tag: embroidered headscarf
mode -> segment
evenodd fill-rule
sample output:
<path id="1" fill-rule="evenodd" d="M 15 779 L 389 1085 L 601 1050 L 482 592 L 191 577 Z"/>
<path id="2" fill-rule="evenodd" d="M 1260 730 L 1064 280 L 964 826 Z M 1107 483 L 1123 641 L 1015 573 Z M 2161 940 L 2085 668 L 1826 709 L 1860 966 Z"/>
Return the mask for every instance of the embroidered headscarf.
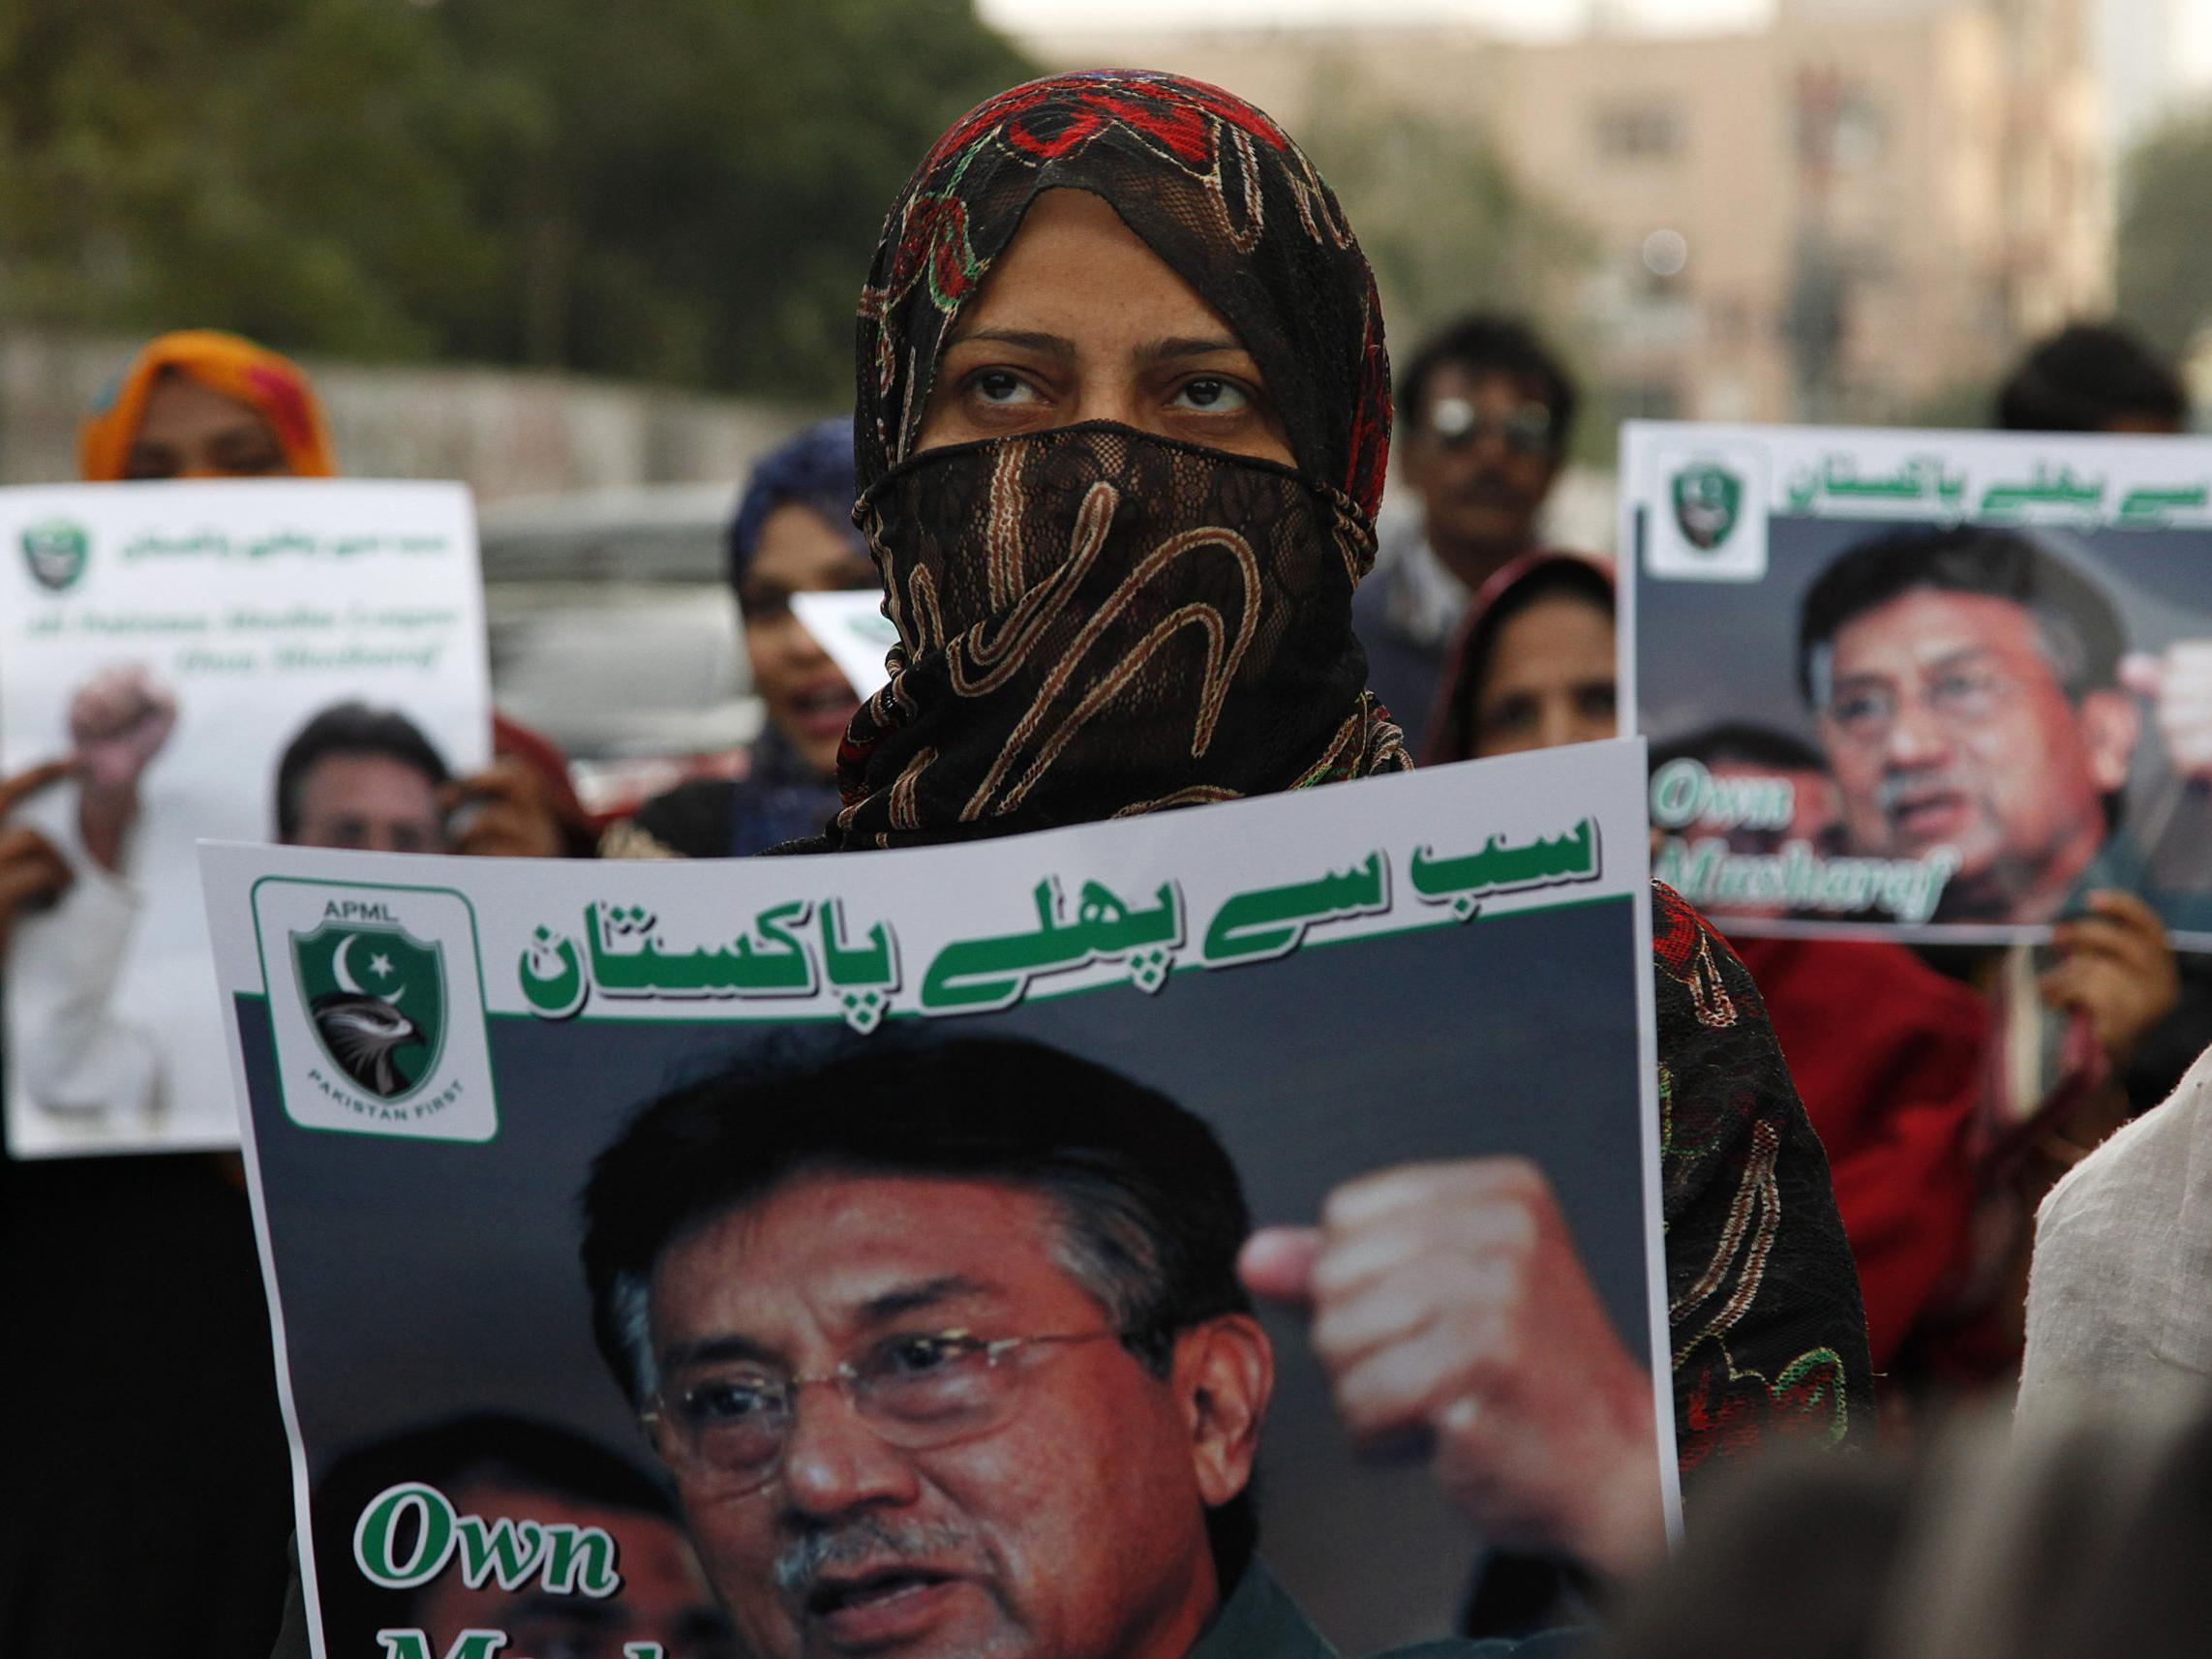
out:
<path id="1" fill-rule="evenodd" d="M 885 578 L 887 614 L 899 630 L 889 685 L 861 709 L 841 753 L 836 847 L 894 845 L 1021 830 L 1355 777 L 1410 765 L 1396 728 L 1365 688 L 1365 660 L 1349 626 L 1349 593 L 1370 563 L 1390 432 L 1389 374 L 1373 277 L 1332 193 L 1270 117 L 1222 90 L 1169 75 L 1110 72 L 1050 77 L 1004 92 L 962 118 L 932 148 L 890 214 L 861 304 L 855 428 L 860 522 Z M 1055 188 L 1093 193 L 1232 328 L 1260 370 L 1296 464 L 1287 468 L 1096 422 L 915 453 L 938 362 L 960 318 L 1039 194 Z"/>
<path id="2" fill-rule="evenodd" d="M 321 407 L 304 373 L 288 359 L 241 337 L 214 330 L 190 330 L 164 334 L 145 345 L 98 401 L 79 430 L 80 477 L 93 483 L 123 480 L 130 451 L 139 433 L 149 396 L 164 374 L 179 374 L 254 408 L 269 424 L 293 476 L 329 477 L 337 470 Z"/>

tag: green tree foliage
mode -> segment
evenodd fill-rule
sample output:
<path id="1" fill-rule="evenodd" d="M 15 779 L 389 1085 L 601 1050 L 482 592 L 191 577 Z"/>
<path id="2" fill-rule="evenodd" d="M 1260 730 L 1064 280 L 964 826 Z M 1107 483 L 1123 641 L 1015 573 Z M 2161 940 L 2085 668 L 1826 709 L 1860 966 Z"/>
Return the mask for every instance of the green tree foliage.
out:
<path id="1" fill-rule="evenodd" d="M 477 317 L 454 344 L 470 353 L 718 385 L 826 393 L 850 383 L 853 303 L 887 205 L 937 133 L 972 103 L 1035 72 L 975 19 L 965 0 L 663 0 L 613 10 L 595 0 L 446 0 L 439 14 L 470 61 L 506 67 L 541 101 L 511 174 L 483 179 L 485 215 L 500 227 L 509 303 Z"/>
<path id="2" fill-rule="evenodd" d="M 499 115 L 420 14 L 386 0 L 202 0 L 151 7 L 129 0 L 8 0 L 0 22 L 0 316 L 135 328 L 216 323 L 294 345 L 367 355 L 418 354 L 436 346 L 439 316 L 485 279 L 496 250 L 469 204 L 465 171 L 496 140 Z"/>
<path id="3" fill-rule="evenodd" d="M 2132 153 L 2125 167 L 2118 253 L 2118 314 L 2160 350 L 2179 356 L 2199 330 L 2212 322 L 2212 109 L 2160 128 Z"/>
<path id="4" fill-rule="evenodd" d="M 1009 45 L 977 22 L 966 0 L 650 0 L 625 8 L 572 0 L 7 0 L 0 8 L 0 318 L 134 329 L 229 326 L 284 347 L 373 358 L 446 357 L 543 365 L 808 398 L 836 397 L 849 384 L 853 302 L 886 205 L 941 127 L 977 99 L 1033 73 Z"/>

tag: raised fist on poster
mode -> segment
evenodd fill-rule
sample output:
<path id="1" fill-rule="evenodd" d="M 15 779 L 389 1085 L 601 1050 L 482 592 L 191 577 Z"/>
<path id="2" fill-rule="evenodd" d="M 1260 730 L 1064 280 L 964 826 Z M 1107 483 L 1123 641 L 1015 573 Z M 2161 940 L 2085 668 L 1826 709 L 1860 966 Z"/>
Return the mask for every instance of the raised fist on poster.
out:
<path id="1" fill-rule="evenodd" d="M 167 739 L 177 721 L 175 694 L 155 680 L 143 665 L 133 664 L 106 671 L 80 687 L 71 701 L 67 724 L 80 781 L 79 829 L 88 852 L 106 870 L 121 872 L 123 846 L 138 811 L 138 779 Z"/>
<path id="2" fill-rule="evenodd" d="M 2191 782 L 2212 782 L 2212 639 L 2176 642 L 2160 654 L 2132 653 L 2120 663 L 2120 683 L 2148 701 L 2152 717 L 2175 774 Z"/>
<path id="3" fill-rule="evenodd" d="M 1665 1544 L 1651 1375 L 1622 1345 L 1583 1266 L 1548 1180 L 1527 1160 L 1503 1157 L 1397 1167 L 1350 1182 L 1329 1194 L 1318 1228 L 1261 1228 L 1244 1247 L 1239 1273 L 1255 1296 L 1310 1310 L 1313 1344 L 1330 1379 L 1338 1411 L 1356 1441 L 1372 1449 L 1425 1443 L 1443 1490 L 1492 1544 L 1568 1556 L 1609 1576 L 1630 1573 L 1656 1557 Z"/>

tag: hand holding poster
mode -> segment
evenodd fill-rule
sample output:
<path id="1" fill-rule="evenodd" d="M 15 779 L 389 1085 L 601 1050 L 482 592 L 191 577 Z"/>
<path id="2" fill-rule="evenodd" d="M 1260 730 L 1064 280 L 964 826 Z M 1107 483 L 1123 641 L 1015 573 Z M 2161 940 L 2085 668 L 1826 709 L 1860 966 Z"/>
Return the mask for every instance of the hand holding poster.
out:
<path id="1" fill-rule="evenodd" d="M 1623 685 L 1652 744 L 1651 819 L 1661 835 L 1653 873 L 1742 933 L 1854 932 L 1874 926 L 1902 938 L 1993 941 L 2042 938 L 2099 887 L 2140 893 L 2183 948 L 2212 944 L 2212 442 L 2180 438 L 1725 428 L 1630 423 L 1623 431 Z"/>
<path id="2" fill-rule="evenodd" d="M 0 545 L 15 550 L 0 582 L 0 770 L 10 776 L 65 758 L 72 775 L 26 803 L 18 815 L 65 859 L 74 877 L 53 909 L 21 920 L 10 943 L 6 1041 L 7 1132 L 16 1156 L 234 1145 L 235 1107 L 222 1082 L 222 1044 L 199 1007 L 209 966 L 193 841 L 201 836 L 427 849 L 443 845 L 438 784 L 485 761 L 489 709 L 472 515 L 460 486 L 277 480 L 0 490 Z"/>
<path id="3" fill-rule="evenodd" d="M 486 1657 L 552 1645 L 568 1619 L 665 1655 L 853 1650 L 911 1640 L 934 1651 L 986 1651 L 1015 1615 L 1089 1633 L 1167 1602 L 1196 1628 L 1251 1550 L 1256 1458 L 1260 1556 L 1236 1597 L 1288 1594 L 1342 1639 L 1362 1647 L 1447 1630 L 1479 1541 L 1409 1450 L 1511 1448 L 1493 1473 L 1658 1523 L 1674 1490 L 1639 746 L 1616 742 L 978 844 L 837 858 L 605 864 L 348 857 L 274 848 L 208 847 L 203 865 L 293 1429 L 305 1582 L 326 1652 Z M 1386 1266 L 1356 1287 L 1437 1317 L 1381 1337 L 1384 1380 L 1343 1358 L 1342 1334 L 1377 1310 L 1318 1265 L 1354 1247 Z M 1483 1396 L 1484 1331 L 1505 1329 L 1540 1384 Z M 1617 1446 L 1604 1427 L 1624 1388 L 1635 1404 Z M 1282 1304 L 1255 1320 L 1246 1286 Z"/>

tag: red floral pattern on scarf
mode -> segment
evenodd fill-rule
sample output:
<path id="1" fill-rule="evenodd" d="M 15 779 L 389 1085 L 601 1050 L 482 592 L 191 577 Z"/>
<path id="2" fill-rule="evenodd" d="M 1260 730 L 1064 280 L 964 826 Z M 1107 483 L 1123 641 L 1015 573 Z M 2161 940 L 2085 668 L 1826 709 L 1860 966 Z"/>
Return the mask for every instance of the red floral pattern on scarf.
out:
<path id="1" fill-rule="evenodd" d="M 862 491 L 910 454 L 938 359 L 957 319 L 1040 191 L 1069 187 L 1096 193 L 1234 328 L 1260 365 L 1302 468 L 1351 497 L 1371 518 L 1379 502 L 1388 458 L 1391 418 L 1389 365 L 1373 276 L 1328 187 L 1283 130 L 1261 111 L 1217 87 L 1174 75 L 1118 71 L 1054 76 L 1002 92 L 955 123 L 934 145 L 890 215 L 861 304 L 860 404 L 855 426 Z"/>

